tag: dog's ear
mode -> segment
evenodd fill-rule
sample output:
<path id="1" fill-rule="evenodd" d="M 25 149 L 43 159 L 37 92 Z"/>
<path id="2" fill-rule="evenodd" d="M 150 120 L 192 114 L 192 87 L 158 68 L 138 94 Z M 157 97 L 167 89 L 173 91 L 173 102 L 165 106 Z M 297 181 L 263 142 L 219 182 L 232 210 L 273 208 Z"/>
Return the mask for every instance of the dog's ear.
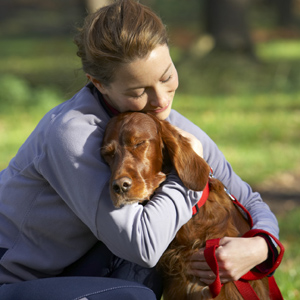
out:
<path id="1" fill-rule="evenodd" d="M 162 139 L 167 150 L 172 163 L 176 170 L 180 179 L 186 187 L 192 190 L 199 191 L 203 190 L 207 183 L 210 171 L 210 167 L 205 161 L 205 160 L 196 154 L 190 145 L 188 139 L 180 134 L 169 122 L 165 121 L 161 121 L 161 131 Z"/>

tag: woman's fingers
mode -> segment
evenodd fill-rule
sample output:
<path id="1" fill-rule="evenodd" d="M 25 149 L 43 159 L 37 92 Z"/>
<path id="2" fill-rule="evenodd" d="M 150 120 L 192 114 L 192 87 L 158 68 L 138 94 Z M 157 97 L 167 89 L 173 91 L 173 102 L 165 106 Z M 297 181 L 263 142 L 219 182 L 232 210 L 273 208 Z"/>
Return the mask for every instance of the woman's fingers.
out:
<path id="1" fill-rule="evenodd" d="M 225 237 L 220 240 L 220 246 L 217 248 L 215 253 L 219 268 L 219 276 L 222 283 L 237 280 L 255 266 L 265 260 L 268 252 L 268 248 L 264 239 L 260 236 L 252 238 L 235 238 Z M 188 273 L 199 278 L 203 283 L 210 284 L 216 279 L 216 275 L 212 271 L 206 261 L 204 255 L 204 248 L 202 248 L 191 255 L 189 263 Z"/>
<path id="2" fill-rule="evenodd" d="M 216 276 L 210 268 L 208 264 L 206 262 L 192 261 L 194 262 L 190 262 L 189 267 L 187 271 L 188 274 L 197 277 L 202 282 L 208 285 L 212 284 L 216 279 Z M 230 281 L 233 279 L 231 277 L 226 274 L 226 272 L 220 271 L 219 276 L 222 284 Z"/>
<path id="3" fill-rule="evenodd" d="M 191 256 L 189 264 L 189 269 L 188 267 L 187 273 L 194 276 L 199 278 L 199 280 L 208 285 L 214 282 L 216 278 L 216 275 L 214 274 L 209 266 L 206 261 L 204 255 L 204 248 L 200 249 Z"/>

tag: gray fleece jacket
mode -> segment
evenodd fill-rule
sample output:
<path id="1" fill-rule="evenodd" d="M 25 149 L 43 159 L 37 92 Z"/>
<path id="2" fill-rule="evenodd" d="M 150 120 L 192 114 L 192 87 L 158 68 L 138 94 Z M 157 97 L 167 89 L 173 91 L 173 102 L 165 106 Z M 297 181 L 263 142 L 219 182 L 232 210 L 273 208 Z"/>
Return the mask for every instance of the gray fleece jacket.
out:
<path id="1" fill-rule="evenodd" d="M 176 175 L 170 174 L 146 206 L 135 204 L 116 209 L 112 205 L 109 194 L 108 183 L 110 175 L 109 169 L 100 156 L 100 148 L 105 127 L 111 116 L 101 101 L 101 97 L 90 83 L 72 98 L 54 108 L 46 114 L 9 164 L 0 174 L 0 284 L 53 276 L 59 274 L 62 270 L 85 254 L 98 240 L 103 241 L 115 255 L 146 267 L 154 266 L 180 227 L 192 217 L 192 208 L 201 196 L 201 192 L 187 190 Z M 275 217 L 258 193 L 253 193 L 249 185 L 241 180 L 233 171 L 231 167 L 215 144 L 203 131 L 173 109 L 167 121 L 193 134 L 202 142 L 204 150 L 204 158 L 213 169 L 216 177 L 221 180 L 250 212 L 254 222 L 254 228 L 263 229 L 278 237 L 278 225 Z"/>

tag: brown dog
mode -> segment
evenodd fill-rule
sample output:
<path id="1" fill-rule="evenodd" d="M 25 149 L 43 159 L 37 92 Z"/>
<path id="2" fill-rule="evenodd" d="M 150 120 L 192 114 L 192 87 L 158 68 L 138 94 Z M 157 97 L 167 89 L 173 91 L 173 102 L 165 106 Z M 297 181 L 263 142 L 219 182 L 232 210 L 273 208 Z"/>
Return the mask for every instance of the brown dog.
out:
<path id="1" fill-rule="evenodd" d="M 168 121 L 161 121 L 149 114 L 137 113 L 123 113 L 111 119 L 107 126 L 101 150 L 101 154 L 110 167 L 112 173 L 110 181 L 110 193 L 113 204 L 117 207 L 135 202 L 143 203 L 145 200 L 149 200 L 154 191 L 165 179 L 170 167 L 174 167 L 183 183 L 189 189 L 199 191 L 209 185 L 209 195 L 206 202 L 195 216 L 178 231 L 177 235 L 159 261 L 159 266 L 163 271 L 165 279 L 164 288 L 164 300 L 176 300 L 211 299 L 211 295 L 207 286 L 196 278 L 186 273 L 186 265 L 189 258 L 197 249 L 204 247 L 207 240 L 226 236 L 231 237 L 241 236 L 250 229 L 249 224 L 227 194 L 222 183 L 214 178 L 209 178 L 210 168 L 204 160 L 193 151 L 187 139 L 180 134 Z M 222 287 L 221 292 L 216 299 L 243 299 L 233 283 L 229 282 Z M 267 279 L 251 281 L 251 285 L 260 299 L 269 299 Z"/>

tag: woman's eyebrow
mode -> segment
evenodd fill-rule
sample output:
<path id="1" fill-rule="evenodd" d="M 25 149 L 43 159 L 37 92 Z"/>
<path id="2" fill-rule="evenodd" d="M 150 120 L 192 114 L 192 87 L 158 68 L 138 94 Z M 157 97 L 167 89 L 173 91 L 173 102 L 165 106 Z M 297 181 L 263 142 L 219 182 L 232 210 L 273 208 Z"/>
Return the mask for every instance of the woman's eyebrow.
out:
<path id="1" fill-rule="evenodd" d="M 163 78 L 164 76 L 169 70 L 173 64 L 173 62 L 171 62 L 163 73 L 160 78 Z M 133 87 L 126 89 L 126 93 L 128 91 L 139 89 L 141 89 L 145 87 L 143 86 L 136 86 L 138 87 Z"/>
<path id="2" fill-rule="evenodd" d="M 162 75 L 161 78 L 165 75 L 173 64 L 173 62 L 171 62 Z"/>

